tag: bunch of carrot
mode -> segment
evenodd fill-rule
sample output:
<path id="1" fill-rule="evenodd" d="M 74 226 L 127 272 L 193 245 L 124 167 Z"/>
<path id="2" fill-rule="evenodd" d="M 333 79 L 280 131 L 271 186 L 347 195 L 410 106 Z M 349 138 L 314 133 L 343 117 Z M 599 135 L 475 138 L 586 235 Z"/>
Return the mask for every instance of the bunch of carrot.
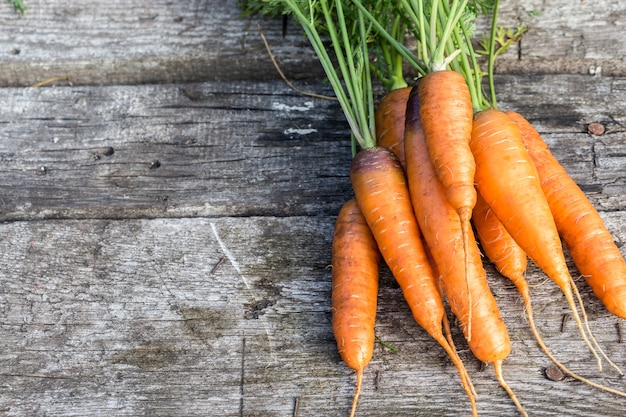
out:
<path id="1" fill-rule="evenodd" d="M 320 60 L 352 131 L 354 156 L 350 172 L 355 198 L 347 202 L 338 214 L 332 248 L 332 324 L 341 357 L 358 375 L 351 416 L 355 414 L 363 373 L 373 354 L 379 263 L 383 259 L 400 286 L 416 321 L 441 345 L 455 365 L 471 405 L 473 416 L 477 416 L 476 391 L 453 343 L 445 306 L 454 313 L 471 351 L 481 361 L 493 364 L 497 379 L 523 415 L 528 415 L 503 377 L 502 364 L 511 351 L 509 335 L 487 281 L 480 249 L 501 273 L 516 285 L 524 302 L 529 323 L 540 347 L 564 372 L 595 387 L 626 396 L 622 393 L 585 379 L 570 371 L 549 352 L 535 327 L 528 283 L 524 277 L 528 257 L 561 289 L 583 339 L 601 367 L 602 356 L 620 371 L 604 354 L 589 329 L 583 304 L 566 264 L 562 242 L 593 291 L 611 312 L 626 319 L 626 263 L 595 208 L 556 160 L 535 129 L 519 113 L 498 111 L 493 90 L 493 60 L 500 51 L 495 44 L 497 0 L 470 1 L 466 0 L 401 0 L 396 2 L 367 0 L 262 0 L 266 11 L 291 13 L 302 26 Z M 483 97 L 482 72 L 471 42 L 472 21 L 481 10 L 492 14 L 492 37 L 487 49 L 492 100 Z M 374 103 L 372 74 L 389 90 L 380 103 Z M 421 76 L 411 88 L 403 77 L 403 63 L 408 63 Z M 418 41 L 414 51 L 403 44 L 408 32 Z M 329 36 L 330 47 L 322 40 Z"/>

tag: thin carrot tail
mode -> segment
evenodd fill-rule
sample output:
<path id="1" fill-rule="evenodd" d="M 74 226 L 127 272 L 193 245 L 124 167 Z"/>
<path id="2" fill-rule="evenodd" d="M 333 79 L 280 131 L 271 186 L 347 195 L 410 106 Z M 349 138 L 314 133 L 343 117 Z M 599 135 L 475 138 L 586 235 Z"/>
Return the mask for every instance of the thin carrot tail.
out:
<path id="1" fill-rule="evenodd" d="M 530 296 L 528 292 L 520 291 L 524 303 L 526 308 L 526 312 L 530 328 L 534 336 L 537 343 L 541 349 L 554 364 L 566 374 L 573 378 L 593 387 L 619 396 L 626 397 L 626 393 L 589 380 L 575 373 L 568 368 L 554 357 L 546 345 L 538 331 L 534 321 L 534 316 L 531 304 Z"/>
<path id="2" fill-rule="evenodd" d="M 574 293 L 577 293 L 576 287 L 573 283 L 573 281 L 570 276 L 570 280 L 567 285 L 562 287 L 561 289 L 565 295 L 566 299 L 583 340 L 596 359 L 599 372 L 602 371 L 602 360 L 596 349 L 591 342 L 585 330 L 586 328 L 588 331 L 588 324 L 584 325 L 583 321 L 578 313 L 578 309 L 574 299 Z M 580 308 L 583 312 L 583 315 L 585 319 L 585 323 L 587 323 L 586 313 L 582 304 L 579 299 Z"/>
<path id="3" fill-rule="evenodd" d="M 358 401 L 360 395 L 364 370 L 363 366 L 356 371 L 356 386 L 355 393 L 353 399 L 350 415 L 350 417 L 354 417 L 356 412 Z"/>
<path id="4" fill-rule="evenodd" d="M 571 284 L 573 292 L 577 299 L 580 306 L 581 312 L 586 329 L 589 335 L 589 337 L 600 353 L 607 361 L 620 375 L 624 375 L 620 367 L 611 360 L 606 354 L 598 343 L 589 326 L 587 314 L 584 306 L 582 298 L 574 281 L 571 278 Z"/>
<path id="5" fill-rule="evenodd" d="M 471 221 L 472 210 L 469 208 L 465 208 L 460 211 L 460 219 L 462 228 L 462 232 L 464 256 L 465 275 L 466 279 L 468 303 L 470 307 L 468 312 L 467 337 L 467 341 L 470 342 L 472 333 L 472 310 L 471 306 L 473 305 L 470 287 L 470 257 L 468 256 L 470 248 L 469 238 L 469 234 L 472 233 L 471 225 L 470 221 Z"/>
<path id="6" fill-rule="evenodd" d="M 456 367 L 460 375 L 462 385 L 469 398 L 472 409 L 472 417 L 478 417 L 476 401 L 477 394 L 468 372 L 458 354 L 453 339 L 449 320 L 447 314 L 443 315 L 442 325 L 444 332 L 445 340 L 447 343 L 438 340 Z M 443 286 L 440 279 L 437 281 L 440 293 L 443 294 Z"/>
<path id="7" fill-rule="evenodd" d="M 455 345 L 453 340 L 449 321 L 447 315 L 444 315 L 443 322 L 443 327 L 445 336 L 449 346 L 458 356 L 458 352 Z M 469 395 L 474 398 L 477 398 L 477 394 L 474 386 L 465 367 L 463 365 L 463 370 L 465 375 L 460 376 L 465 379 L 470 390 Z"/>
<path id="8" fill-rule="evenodd" d="M 503 378 L 502 365 L 502 360 L 498 360 L 494 362 L 494 368 L 496 376 L 502 388 L 506 391 L 513 402 L 522 416 L 527 417 L 528 415 L 524 408 L 519 401 L 517 397 L 513 391 Z"/>
<path id="9" fill-rule="evenodd" d="M 456 350 L 449 344 L 447 339 L 442 334 L 441 338 L 436 338 L 436 339 L 444 349 L 449 356 L 459 373 L 462 385 L 467 394 L 471 404 L 473 417 L 477 417 L 476 393 L 468 373 L 463 363 Z"/>

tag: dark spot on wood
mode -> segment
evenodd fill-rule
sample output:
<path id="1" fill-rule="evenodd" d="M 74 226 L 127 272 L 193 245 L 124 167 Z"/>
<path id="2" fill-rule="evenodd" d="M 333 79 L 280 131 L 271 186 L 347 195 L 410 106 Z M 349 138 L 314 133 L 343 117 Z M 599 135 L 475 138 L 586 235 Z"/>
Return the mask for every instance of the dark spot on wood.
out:
<path id="1" fill-rule="evenodd" d="M 36 170 L 37 175 L 45 175 L 49 172 L 47 167 L 45 166 L 39 166 L 41 167 L 37 168 L 37 172 Z"/>
<path id="2" fill-rule="evenodd" d="M 565 331 L 566 325 L 570 317 L 569 313 L 564 313 L 566 314 L 563 314 L 561 323 L 560 332 L 562 333 Z"/>
<path id="3" fill-rule="evenodd" d="M 587 128 L 589 134 L 596 136 L 604 135 L 605 131 L 605 127 L 603 124 L 594 122 L 595 123 L 590 123 Z"/>
<path id="4" fill-rule="evenodd" d="M 240 317 L 240 313 L 233 309 L 222 307 L 211 308 L 182 306 L 178 311 L 183 318 L 183 330 L 188 334 L 197 339 L 204 341 L 208 339 L 214 340 L 236 327 Z"/>
<path id="5" fill-rule="evenodd" d="M 161 165 L 161 164 L 159 160 L 155 160 L 150 162 L 149 169 L 158 169 Z"/>
<path id="6" fill-rule="evenodd" d="M 226 259 L 226 257 L 221 257 L 211 270 L 210 273 L 211 275 L 214 274 L 217 269 L 223 264 Z"/>
<path id="7" fill-rule="evenodd" d="M 274 305 L 276 302 L 275 300 L 265 299 L 251 305 L 248 311 L 244 315 L 244 319 L 257 319 L 264 314 L 264 310 Z"/>
<path id="8" fill-rule="evenodd" d="M 556 366 L 554 365 L 550 365 L 544 369 L 544 374 L 546 378 L 552 381 L 559 381 L 563 380 L 565 376 L 564 375 L 562 371 Z"/>
<path id="9" fill-rule="evenodd" d="M 19 55 L 21 52 L 21 50 L 17 48 L 13 48 L 10 53 L 13 55 Z"/>
<path id="10" fill-rule="evenodd" d="M 202 92 L 197 90 L 195 90 L 188 88 L 181 88 L 181 92 L 190 100 L 194 102 L 197 102 L 205 100 L 206 98 Z"/>
<path id="11" fill-rule="evenodd" d="M 151 15 L 139 16 L 138 19 L 140 22 L 149 21 L 153 21 L 157 19 L 159 15 L 158 14 L 155 14 Z"/>
<path id="12" fill-rule="evenodd" d="M 114 153 L 114 148 L 109 146 L 110 147 L 105 147 L 101 152 L 102 155 L 107 156 L 112 156 Z"/>
<path id="13" fill-rule="evenodd" d="M 581 184 L 579 185 L 581 189 L 581 190 L 585 192 L 587 194 L 595 194 L 602 193 L 602 185 L 600 184 Z"/>
<path id="14" fill-rule="evenodd" d="M 112 359 L 113 363 L 129 365 L 134 366 L 142 370 L 148 371 L 161 369 L 176 362 L 177 358 L 177 353 L 173 348 L 165 344 L 157 342 L 151 342 L 140 345 L 135 348 L 121 351 L 114 355 Z"/>

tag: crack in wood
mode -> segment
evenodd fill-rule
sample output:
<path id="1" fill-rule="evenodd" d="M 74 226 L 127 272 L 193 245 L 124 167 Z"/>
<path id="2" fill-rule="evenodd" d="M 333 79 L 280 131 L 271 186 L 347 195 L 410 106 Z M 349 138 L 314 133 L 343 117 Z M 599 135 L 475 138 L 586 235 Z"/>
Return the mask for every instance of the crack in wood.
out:
<path id="1" fill-rule="evenodd" d="M 241 350 L 242 348 L 241 359 L 240 382 L 240 393 L 239 416 L 244 417 L 244 398 L 245 391 L 244 393 L 245 375 L 245 357 L 246 339 L 245 334 L 242 338 Z"/>

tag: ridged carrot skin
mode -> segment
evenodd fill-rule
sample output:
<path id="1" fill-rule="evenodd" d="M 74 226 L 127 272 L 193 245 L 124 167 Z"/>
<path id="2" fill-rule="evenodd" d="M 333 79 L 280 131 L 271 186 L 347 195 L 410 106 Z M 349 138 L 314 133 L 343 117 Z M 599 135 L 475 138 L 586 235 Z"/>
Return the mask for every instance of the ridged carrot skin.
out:
<path id="1" fill-rule="evenodd" d="M 377 301 L 380 255 L 377 245 L 355 200 L 351 199 L 343 205 L 337 217 L 333 239 L 332 250 L 332 324 L 340 355 L 349 368 L 356 370 L 364 368 L 371 360 L 375 338 L 374 331 Z"/>
<path id="2" fill-rule="evenodd" d="M 479 192 L 518 244 L 535 263 L 564 290 L 571 293 L 571 280 L 565 260 L 559 235 L 547 201 L 543 193 L 539 179 L 539 175 L 522 141 L 520 130 L 514 122 L 503 112 L 493 109 L 478 112 L 475 118 L 471 144 L 477 166 L 475 180 Z"/>
<path id="3" fill-rule="evenodd" d="M 382 256 L 399 285 L 417 323 L 443 347 L 459 371 L 462 383 L 470 399 L 473 416 L 477 415 L 474 389 L 468 374 L 456 351 L 450 346 L 443 332 L 445 309 L 435 276 L 421 239 L 421 234 L 415 216 L 403 168 L 394 153 L 386 147 L 374 147 L 360 151 L 354 158 L 351 166 L 350 175 L 356 199 L 375 239 Z"/>
<path id="4" fill-rule="evenodd" d="M 429 73 L 420 79 L 417 89 L 418 110 L 429 156 L 437 177 L 444 187 L 446 198 L 461 220 L 463 244 L 462 253 L 470 251 L 471 214 L 476 201 L 476 190 L 474 185 L 475 163 L 469 144 L 471 138 L 473 111 L 469 88 L 464 77 L 458 71 L 442 70 Z M 467 253 L 463 262 L 467 276 L 471 273 L 470 259 Z M 473 320 L 470 314 L 467 320 L 469 328 L 467 329 L 471 339 Z M 472 292 L 468 291 L 468 304 L 472 304 Z M 466 284 L 469 288 L 469 277 L 466 277 Z"/>
<path id="5" fill-rule="evenodd" d="M 537 170 L 522 140 L 521 133 L 515 122 L 502 111 L 491 109 L 476 113 L 470 144 L 476 163 L 476 187 L 484 199 L 521 248 L 547 276 L 554 281 L 564 294 L 584 341 L 598 361 L 598 369 L 602 368 L 600 358 L 587 336 L 575 302 L 576 289 L 566 264 L 562 244 L 548 203 L 542 189 Z"/>
<path id="6" fill-rule="evenodd" d="M 527 266 L 527 255 L 515 241 L 479 193 L 477 193 L 477 201 L 473 213 L 472 218 L 478 239 L 481 243 L 481 247 L 486 256 L 494 265 L 501 274 L 511 280 L 525 299 L 530 297 L 529 292 L 528 285 L 524 276 Z"/>
<path id="7" fill-rule="evenodd" d="M 372 358 L 375 339 L 374 330 L 377 304 L 379 265 L 381 256 L 375 241 L 356 201 L 352 199 L 344 204 L 337 217 L 332 246 L 332 325 L 340 356 L 349 368 L 356 370 L 357 379 L 351 415 L 354 415 L 361 390 L 363 371 Z"/>
<path id="8" fill-rule="evenodd" d="M 417 322 L 430 333 L 434 329 L 441 329 L 444 312 L 443 304 L 435 282 L 434 276 L 421 242 L 421 235 L 416 222 L 402 166 L 393 152 L 383 147 L 374 147 L 360 151 L 352 161 L 350 175 L 357 202 L 373 234 L 383 258 L 400 286 Z"/>
<path id="9" fill-rule="evenodd" d="M 448 70 L 430 72 L 420 79 L 418 87 L 419 94 L 420 116 L 430 158 L 440 181 L 444 186 L 448 200 L 457 213 L 468 220 L 471 216 L 471 211 L 475 205 L 476 193 L 474 185 L 475 163 L 469 144 L 471 136 L 473 113 L 470 92 L 464 77 L 459 72 Z"/>
<path id="10" fill-rule="evenodd" d="M 411 87 L 403 87 L 388 92 L 381 100 L 376 110 L 375 116 L 376 138 L 378 146 L 383 146 L 392 150 L 396 155 L 403 166 L 405 165 L 404 151 L 403 138 L 404 140 L 405 111 L 407 102 Z"/>
<path id="11" fill-rule="evenodd" d="M 610 232 L 606 227 L 601 217 L 591 202 L 553 155 L 535 128 L 522 116 L 515 112 L 506 112 L 507 116 L 516 123 L 521 132 L 522 138 L 537 169 L 542 188 L 546 197 L 558 230 L 576 266 L 596 295 L 612 314 L 626 319 L 626 263 Z"/>
<path id="12" fill-rule="evenodd" d="M 469 273 L 472 311 L 471 318 L 473 324 L 469 326 L 468 319 L 470 308 L 466 281 L 461 221 L 458 215 L 447 199 L 444 187 L 438 179 L 433 165 L 430 159 L 420 121 L 421 114 L 417 100 L 409 98 L 407 106 L 405 133 L 405 155 L 407 159 L 407 175 L 416 217 L 431 254 L 443 281 L 443 287 L 451 308 L 460 323 L 471 350 L 478 359 L 485 362 L 500 362 L 510 354 L 510 339 L 495 300 L 488 286 L 479 250 L 473 234 L 469 235 L 470 249 L 468 255 L 470 269 Z M 472 334 L 467 333 L 469 327 Z"/>
<path id="13" fill-rule="evenodd" d="M 564 373 L 582 382 L 599 389 L 621 396 L 626 398 L 626 393 L 597 383 L 579 375 L 569 369 L 552 354 L 546 345 L 535 324 L 529 286 L 525 276 L 527 265 L 527 256 L 516 243 L 490 208 L 478 193 L 472 219 L 484 252 L 489 259 L 496 267 L 501 274 L 511 280 L 519 291 L 524 304 L 529 326 L 540 348 Z"/>

